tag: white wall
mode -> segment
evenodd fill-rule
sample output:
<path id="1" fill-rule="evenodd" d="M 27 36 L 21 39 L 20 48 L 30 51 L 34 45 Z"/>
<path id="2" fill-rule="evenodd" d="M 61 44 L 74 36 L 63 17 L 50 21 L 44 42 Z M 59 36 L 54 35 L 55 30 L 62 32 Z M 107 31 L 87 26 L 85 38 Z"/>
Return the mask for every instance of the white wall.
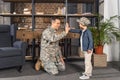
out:
<path id="1" fill-rule="evenodd" d="M 103 15 L 104 15 L 104 0 L 99 0 L 100 4 L 99 5 L 99 13 Z M 102 2 L 102 3 L 101 4 L 101 2 Z"/>
<path id="2" fill-rule="evenodd" d="M 104 4 L 101 4 L 105 6 L 103 7 L 104 6 L 100 6 L 100 13 L 104 14 L 104 18 L 107 19 L 108 19 L 112 16 L 116 15 L 120 15 L 119 13 L 119 9 L 118 8 L 120 7 L 119 3 L 120 5 L 120 1 L 118 0 L 104 0 Z M 119 42 L 115 42 L 109 45 L 105 45 L 104 48 L 104 53 L 108 54 L 107 55 L 107 61 L 116 61 L 120 60 L 120 54 L 119 56 L 120 52 L 120 49 L 119 51 L 120 47 L 120 43 Z M 116 27 L 120 27 L 119 22 L 118 20 L 114 20 L 114 22 L 116 26 Z"/>

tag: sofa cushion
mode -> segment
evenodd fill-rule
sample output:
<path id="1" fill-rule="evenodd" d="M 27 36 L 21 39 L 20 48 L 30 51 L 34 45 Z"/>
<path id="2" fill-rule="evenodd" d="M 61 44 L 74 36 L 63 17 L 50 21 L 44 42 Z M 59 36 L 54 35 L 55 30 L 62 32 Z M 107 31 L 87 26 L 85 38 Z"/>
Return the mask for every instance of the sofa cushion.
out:
<path id="1" fill-rule="evenodd" d="M 11 39 L 10 30 L 10 26 L 8 25 L 0 25 L 0 47 L 11 47 Z"/>
<path id="2" fill-rule="evenodd" d="M 0 32 L 10 32 L 10 26 L 8 25 L 0 25 Z"/>
<path id="3" fill-rule="evenodd" d="M 2 47 L 4 48 L 0 48 L 0 57 L 5 57 L 18 56 L 22 55 L 21 52 L 21 50 L 17 48 L 11 47 Z"/>

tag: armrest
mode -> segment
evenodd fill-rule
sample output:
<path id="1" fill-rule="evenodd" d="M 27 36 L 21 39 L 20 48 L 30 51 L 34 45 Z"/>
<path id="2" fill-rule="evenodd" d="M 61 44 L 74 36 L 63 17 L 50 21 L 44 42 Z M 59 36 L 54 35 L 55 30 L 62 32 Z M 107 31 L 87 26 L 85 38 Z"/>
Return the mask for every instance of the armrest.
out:
<path id="1" fill-rule="evenodd" d="M 26 53 L 27 43 L 22 41 L 17 41 L 13 43 L 13 47 L 21 49 L 22 51 L 23 56 L 25 56 Z"/>
<path id="2" fill-rule="evenodd" d="M 27 43 L 22 41 L 16 41 L 13 43 L 13 47 L 20 48 L 20 49 L 25 48 L 26 50 L 27 46 Z"/>

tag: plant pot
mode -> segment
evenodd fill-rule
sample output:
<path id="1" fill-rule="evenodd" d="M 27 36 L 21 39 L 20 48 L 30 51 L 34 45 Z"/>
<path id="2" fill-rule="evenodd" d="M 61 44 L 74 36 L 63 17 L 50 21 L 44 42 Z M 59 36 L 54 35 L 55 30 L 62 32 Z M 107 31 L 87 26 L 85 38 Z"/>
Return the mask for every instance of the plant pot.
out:
<path id="1" fill-rule="evenodd" d="M 95 49 L 95 53 L 98 54 L 103 54 L 103 46 L 96 46 Z"/>

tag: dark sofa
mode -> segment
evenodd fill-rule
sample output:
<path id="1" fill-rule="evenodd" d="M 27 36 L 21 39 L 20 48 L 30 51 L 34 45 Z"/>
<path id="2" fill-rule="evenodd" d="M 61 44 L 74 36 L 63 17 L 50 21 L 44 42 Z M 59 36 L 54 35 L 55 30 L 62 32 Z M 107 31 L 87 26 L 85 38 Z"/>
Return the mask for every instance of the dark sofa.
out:
<path id="1" fill-rule="evenodd" d="M 15 36 L 16 38 L 16 28 L 15 26 L 5 25 L 0 25 L 0 69 L 12 67 L 18 67 L 18 70 L 21 71 L 21 69 L 25 62 L 25 57 L 27 44 L 25 42 L 19 41 L 14 41 L 16 40 Z"/>

